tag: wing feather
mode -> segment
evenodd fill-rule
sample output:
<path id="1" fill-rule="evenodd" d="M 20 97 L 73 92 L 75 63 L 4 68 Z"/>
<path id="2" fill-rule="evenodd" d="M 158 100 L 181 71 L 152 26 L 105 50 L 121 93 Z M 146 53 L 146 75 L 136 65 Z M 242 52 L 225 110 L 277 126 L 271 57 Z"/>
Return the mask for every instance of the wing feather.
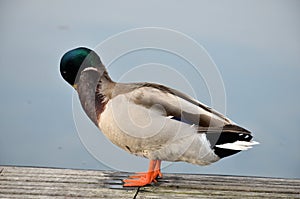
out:
<path id="1" fill-rule="evenodd" d="M 204 127 L 211 126 L 217 126 L 221 127 L 227 124 L 233 124 L 233 122 L 226 117 L 220 113 L 207 106 L 187 95 L 179 91 L 167 87 L 162 85 L 150 83 L 144 83 L 137 85 L 137 87 L 130 92 L 130 98 L 136 103 L 150 108 L 155 106 L 160 107 L 166 116 L 173 116 L 181 119 L 189 123 Z"/>

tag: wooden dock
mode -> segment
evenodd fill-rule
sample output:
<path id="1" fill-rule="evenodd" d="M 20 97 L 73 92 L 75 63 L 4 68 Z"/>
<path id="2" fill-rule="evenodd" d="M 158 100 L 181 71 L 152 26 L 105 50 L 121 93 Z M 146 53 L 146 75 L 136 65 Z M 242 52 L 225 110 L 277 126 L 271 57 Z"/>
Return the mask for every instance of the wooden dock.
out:
<path id="1" fill-rule="evenodd" d="M 139 188 L 123 188 L 121 179 L 129 175 L 128 173 L 105 171 L 62 169 L 22 167 L 14 167 L 0 166 L 0 198 L 42 198 L 110 198 L 170 198 L 174 199 L 185 198 L 300 198 L 300 179 L 265 178 L 259 177 L 226 176 L 214 175 L 194 175 L 172 174 L 165 174 L 163 179 L 160 179 L 158 183 L 145 187 Z"/>

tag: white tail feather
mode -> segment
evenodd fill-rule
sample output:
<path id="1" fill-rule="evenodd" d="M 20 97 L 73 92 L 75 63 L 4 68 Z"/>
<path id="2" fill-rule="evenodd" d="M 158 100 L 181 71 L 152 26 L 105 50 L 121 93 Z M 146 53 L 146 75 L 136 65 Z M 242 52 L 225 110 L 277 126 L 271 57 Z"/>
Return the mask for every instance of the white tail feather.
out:
<path id="1" fill-rule="evenodd" d="M 251 142 L 245 141 L 237 141 L 233 143 L 227 143 L 219 145 L 216 145 L 216 147 L 221 148 L 233 150 L 246 150 L 252 148 L 253 144 L 254 145 L 260 144 L 258 142 L 254 141 L 249 141 Z"/>

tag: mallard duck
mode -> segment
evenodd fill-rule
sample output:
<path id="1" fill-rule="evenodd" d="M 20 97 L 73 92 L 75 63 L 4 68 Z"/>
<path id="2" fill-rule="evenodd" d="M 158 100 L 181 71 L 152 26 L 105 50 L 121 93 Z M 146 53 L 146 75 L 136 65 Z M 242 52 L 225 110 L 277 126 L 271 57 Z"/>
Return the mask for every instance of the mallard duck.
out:
<path id="1" fill-rule="evenodd" d="M 156 181 L 157 177 L 162 177 L 161 168 L 161 161 L 182 161 L 199 165 L 207 165 L 215 162 L 223 158 L 250 148 L 258 142 L 252 141 L 251 132 L 239 126 L 223 115 L 200 102 L 181 92 L 163 85 L 152 83 L 122 83 L 114 82 L 109 76 L 105 68 L 96 52 L 83 46 L 66 52 L 61 59 L 60 66 L 60 72 L 64 80 L 74 87 L 78 93 L 81 104 L 87 115 L 112 143 L 132 154 L 150 159 L 149 170 L 144 173 L 138 173 L 124 180 L 124 186 L 144 186 Z"/>

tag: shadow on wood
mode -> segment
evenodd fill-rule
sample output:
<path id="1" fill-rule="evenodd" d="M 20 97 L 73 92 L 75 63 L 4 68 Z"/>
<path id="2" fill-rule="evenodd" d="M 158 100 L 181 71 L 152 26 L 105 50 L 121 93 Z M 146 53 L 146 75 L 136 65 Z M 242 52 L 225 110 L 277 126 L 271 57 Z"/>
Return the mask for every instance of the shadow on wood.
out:
<path id="1" fill-rule="evenodd" d="M 178 174 L 166 174 L 163 179 L 159 179 L 158 184 L 143 187 L 138 190 L 135 188 L 122 188 L 122 180 L 129 175 L 129 173 L 102 171 L 63 169 L 18 167 L 8 167 L 4 166 L 0 168 L 0 198 L 96 198 L 133 198 L 136 194 L 136 198 L 226 198 L 300 198 L 300 179 L 289 179 L 273 178 L 251 177 L 233 176 Z"/>

